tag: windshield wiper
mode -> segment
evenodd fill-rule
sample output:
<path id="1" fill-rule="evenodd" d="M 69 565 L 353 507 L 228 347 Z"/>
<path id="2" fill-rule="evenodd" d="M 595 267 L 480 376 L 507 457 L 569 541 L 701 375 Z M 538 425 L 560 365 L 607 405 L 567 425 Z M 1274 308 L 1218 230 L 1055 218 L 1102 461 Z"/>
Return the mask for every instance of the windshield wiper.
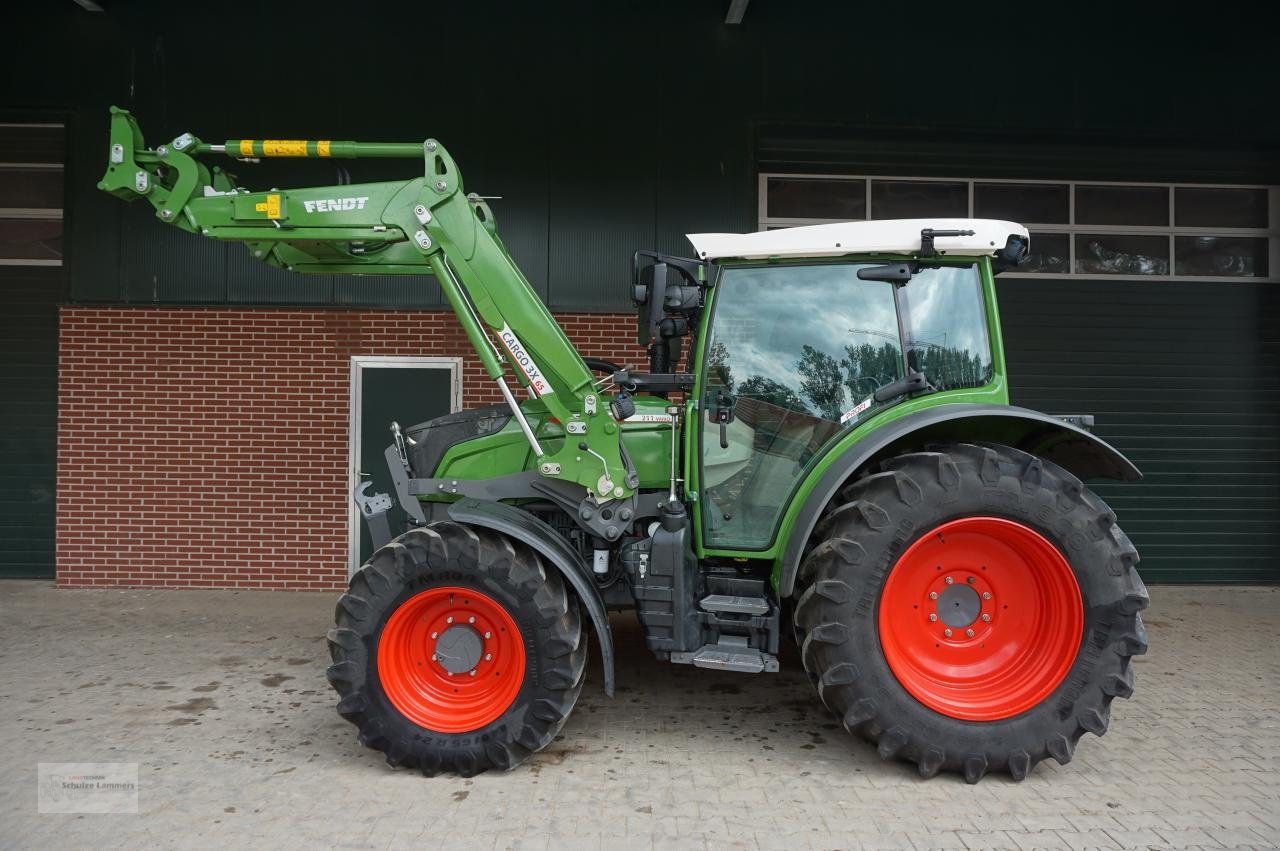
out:
<path id="1" fill-rule="evenodd" d="M 937 390 L 922 372 L 912 371 L 906 376 L 876 390 L 873 396 L 876 402 L 883 403 L 907 395 L 933 392 Z"/>

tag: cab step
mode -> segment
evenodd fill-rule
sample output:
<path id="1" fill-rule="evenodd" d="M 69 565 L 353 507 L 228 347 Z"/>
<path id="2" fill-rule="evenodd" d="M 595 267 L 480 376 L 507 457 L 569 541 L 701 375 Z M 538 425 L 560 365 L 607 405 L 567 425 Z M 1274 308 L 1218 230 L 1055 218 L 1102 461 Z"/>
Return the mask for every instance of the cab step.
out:
<path id="1" fill-rule="evenodd" d="M 689 663 L 698 667 L 747 673 L 778 672 L 778 662 L 776 657 L 748 646 L 746 637 L 732 636 L 720 636 L 719 643 L 706 645 L 692 653 L 673 653 L 670 661 Z"/>
<path id="2" fill-rule="evenodd" d="M 722 594 L 713 594 L 705 597 L 700 601 L 700 606 L 704 611 L 756 615 L 766 615 L 770 609 L 770 602 L 765 597 L 742 596 Z"/>

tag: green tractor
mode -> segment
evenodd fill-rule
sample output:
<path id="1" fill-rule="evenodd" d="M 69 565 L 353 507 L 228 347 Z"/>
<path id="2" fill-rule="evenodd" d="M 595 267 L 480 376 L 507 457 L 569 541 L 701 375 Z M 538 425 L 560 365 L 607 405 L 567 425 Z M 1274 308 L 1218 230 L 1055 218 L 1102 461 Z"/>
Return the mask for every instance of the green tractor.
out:
<path id="1" fill-rule="evenodd" d="M 133 117 L 113 107 L 107 170 L 99 187 L 126 200 L 147 199 L 161 221 L 215 239 L 241 242 L 262 262 L 302 273 L 433 275 L 505 402 L 400 428 L 385 451 L 395 494 L 353 493 L 377 548 L 337 603 L 328 679 L 341 697 L 336 708 L 391 765 L 467 775 L 517 766 L 554 739 L 583 689 L 590 631 L 594 632 L 607 695 L 615 690 L 610 610 L 634 610 L 651 653 L 667 662 L 755 675 L 779 670 L 779 644 L 793 640 L 820 699 L 847 729 L 929 776 L 946 769 L 976 782 L 991 770 L 1020 779 L 1048 756 L 1066 764 L 1083 732 L 1105 733 L 1112 699 L 1133 693 L 1132 657 L 1148 648 L 1140 613 L 1148 604 L 1135 549 L 1106 505 L 1081 480 L 1140 478 L 1126 457 L 1090 433 L 1088 416 L 1051 416 L 1010 405 L 994 277 L 1028 255 L 1026 228 L 1003 221 L 951 219 L 841 223 L 746 234 L 694 234 L 691 259 L 638 251 L 630 290 L 650 362 L 644 372 L 578 353 L 505 250 L 487 202 L 465 191 L 458 167 L 442 144 L 279 140 L 204 142 L 189 134 L 148 150 Z M 424 175 L 405 181 L 251 192 L 209 159 L 401 157 L 424 162 Z M 409 518 L 408 529 L 392 529 L 386 512 L 397 502 Z M 518 401 L 506 379 L 508 368 L 527 396 Z"/>

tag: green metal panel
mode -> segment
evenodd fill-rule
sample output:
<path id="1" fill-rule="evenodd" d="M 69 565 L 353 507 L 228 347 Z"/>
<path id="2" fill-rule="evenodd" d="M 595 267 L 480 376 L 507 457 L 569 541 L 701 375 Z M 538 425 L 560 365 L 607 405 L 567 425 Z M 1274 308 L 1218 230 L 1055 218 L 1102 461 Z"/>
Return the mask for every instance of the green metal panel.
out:
<path id="1" fill-rule="evenodd" d="M 333 303 L 337 305 L 366 306 L 387 308 L 410 307 L 426 308 L 447 306 L 439 286 L 431 275 L 426 274 L 419 276 L 370 275 L 366 276 L 332 275 Z M 304 276 L 291 275 L 296 278 Z"/>
<path id="2" fill-rule="evenodd" d="M 549 205 L 550 237 L 549 255 L 550 303 L 585 310 L 628 310 L 631 304 L 628 284 L 629 262 L 634 250 L 654 245 L 654 185 L 651 179 L 625 171 L 619 173 L 611 166 L 602 166 L 595 170 L 575 174 L 563 173 L 554 182 Z"/>
<path id="3" fill-rule="evenodd" d="M 1066 131 L 1049 136 L 1015 127 L 953 130 L 942 134 L 934 124 L 908 129 L 769 121 L 755 125 L 756 161 L 760 172 L 884 174 L 924 177 L 970 177 L 1042 180 L 1073 180 L 1229 183 L 1266 183 L 1280 180 L 1280 161 L 1276 142 L 1255 143 L 1222 135 L 1198 145 L 1187 142 L 1180 146 L 1120 134 L 1100 139 L 1093 133 Z"/>
<path id="4" fill-rule="evenodd" d="M 68 274 L 71 300 L 86 302 L 117 302 L 121 300 L 121 268 L 120 253 L 124 210 L 111 198 L 96 190 L 95 181 L 101 165 L 99 156 L 87 157 L 84 152 L 72 149 L 66 166 L 65 178 L 66 206 L 64 213 L 65 264 Z M 68 131 L 74 140 L 77 129 L 74 121 Z"/>
<path id="5" fill-rule="evenodd" d="M 74 301 L 156 300 L 386 305 L 432 299 L 427 290 L 391 291 L 376 280 L 298 280 L 246 261 L 239 246 L 222 247 L 164 228 L 91 189 L 104 161 L 105 104 L 118 101 L 157 121 L 156 138 L 172 138 L 194 119 L 210 134 L 268 133 L 299 138 L 441 138 L 467 166 L 474 190 L 505 197 L 493 203 L 505 241 L 540 294 L 558 310 L 623 306 L 626 255 L 639 246 L 684 251 L 684 230 L 742 230 L 754 222 L 752 169 L 1093 179 L 1275 182 L 1280 179 L 1280 111 L 1266 108 L 1273 61 L 1266 51 L 1233 51 L 1202 35 L 1203 19 L 1116 7 L 1108 26 L 1145 34 L 1082 54 L 1079 44 L 1096 44 L 1097 20 L 1049 6 L 1020 10 L 1016 32 L 1052 32 L 1053 38 L 998 37 L 997 51 L 956 40 L 954 27 L 903 5 L 827 4 L 820 16 L 799 14 L 791 4 L 752 4 L 745 26 L 726 27 L 717 4 L 568 4 L 556 15 L 514 5 L 496 16 L 483 4 L 434 4 L 431 29 L 460 36 L 434 40 L 429 60 L 418 50 L 385 50 L 386 27 L 355 26 L 344 37 L 350 55 L 376 57 L 376 73 L 317 66 L 308 81 L 286 75 L 258 96 L 229 95 L 225 74 L 193 73 L 192 56 L 216 56 L 223 68 L 261 68 L 270 56 L 291 56 L 332 40 L 332 15 L 264 3 L 254 10 L 255 31 L 272 33 L 269 49 L 257 39 L 229 39 L 220 27 L 193 28 L 157 0 L 146 0 L 90 15 L 71 3 L 24 4 L 10 15 L 17 38 L 0 56 L 0 78 L 16 80 L 0 106 L 71 109 L 67 220 Z M 1137 532 L 1147 578 L 1275 576 L 1276 533 L 1238 525 L 1277 508 L 1274 480 L 1261 473 L 1275 449 L 1276 296 L 1263 285 L 1138 284 L 1036 281 L 1033 288 L 1011 279 L 1002 283 L 1015 403 L 1053 409 L 1093 406 L 1103 418 L 1099 433 L 1134 451 L 1141 467 L 1174 477 L 1162 497 L 1150 482 L 1107 492 L 1132 530 L 1123 502 L 1143 494 Z M 1218 512 L 1214 533 L 1162 517 L 1195 495 Z M 881 73 L 902 58 L 902 38 L 850 38 L 850 34 L 910 32 L 911 60 L 898 74 Z M 680 33 L 678 61 L 654 60 L 655 33 Z M 406 0 L 382 8 L 381 20 L 419 21 L 422 7 Z M 242 166 L 241 176 L 257 185 L 286 185 L 264 166 Z M 1231 462 L 1203 474 L 1194 457 L 1167 474 L 1158 467 L 1185 455 Z M 401 177 L 392 161 L 377 161 L 385 170 L 351 170 L 355 181 Z M 967 86 L 947 85 L 959 55 L 971 79 L 1010 82 Z M 1226 338 L 1217 348 L 1188 331 L 1198 322 Z M 329 173 L 299 173 L 297 185 L 334 183 Z M 1111 433 L 1106 414 L 1128 415 L 1124 434 Z M 1112 297 L 1126 300 L 1112 315 L 1097 317 Z M 1170 540 L 1214 550 L 1207 560 Z M 1165 298 L 1191 289 L 1194 304 Z M 1117 373 L 1130 384 L 1102 392 Z M 447 91 L 425 81 L 447 74 Z M 198 117 L 176 108 L 202 103 Z M 539 62 L 521 60 L 536 43 Z"/>
<path id="6" fill-rule="evenodd" d="M 328 304 L 333 302 L 337 283 L 333 275 L 300 275 L 266 265 L 254 259 L 246 247 L 239 245 L 219 246 L 224 253 L 225 289 L 226 300 L 231 303 L 296 304 Z M 347 281 L 356 280 L 348 276 Z"/>
<path id="7" fill-rule="evenodd" d="M 1275 428 L 1280 415 L 1280 296 L 1274 284 L 1019 279 L 1002 277 L 999 282 L 1012 403 L 1053 413 L 1092 413 L 1098 418 L 1095 433 L 1129 455 L 1146 477 L 1139 483 L 1095 483 L 1095 489 L 1107 500 L 1141 553 L 1140 573 L 1153 581 L 1280 581 L 1280 432 Z"/>
<path id="8" fill-rule="evenodd" d="M 125 207 L 120 252 L 122 300 L 128 303 L 220 303 L 226 301 L 227 247 L 188 233 L 180 233 L 161 239 L 153 235 L 155 220 L 154 212 L 148 205 L 135 204 Z"/>
<path id="9" fill-rule="evenodd" d="M 55 473 L 56 469 L 58 302 L 65 296 L 63 271 L 0 267 L 0 398 L 0 542 L 0 577 L 53 578 L 54 572 Z"/>
<path id="10" fill-rule="evenodd" d="M 625 255 L 639 247 L 687 251 L 680 234 L 689 230 L 739 230 L 754 223 L 752 167 L 868 171 L 867 163 L 902 163 L 904 149 L 918 152 L 913 174 L 1184 180 L 1262 179 L 1277 172 L 1280 111 L 1255 108 L 1268 101 L 1272 62 L 1265 51 L 1227 51 L 1203 35 L 1201 18 L 1113 8 L 1108 27 L 1144 36 L 1098 43 L 1094 17 L 1066 14 L 1057 6 L 1020 9 L 1009 29 L 975 41 L 956 38 L 955 27 L 900 4 L 823 4 L 821 14 L 803 14 L 787 3 L 753 3 L 742 26 L 726 26 L 717 3 L 565 3 L 550 15 L 537 5 L 494 11 L 484 4 L 432 4 L 428 16 L 433 39 L 429 60 L 417 49 L 387 49 L 387 29 L 356 20 L 343 33 L 344 61 L 319 47 L 333 41 L 333 4 L 268 3 L 254 7 L 254 32 L 272 34 L 268 48 L 255 38 L 229 39 L 220 27 L 194 27 L 159 0 L 139 0 L 93 15 L 70 3 L 20 4 L 10 13 L 11 30 L 23 33 L 0 56 L 0 79 L 14 80 L 0 107 L 59 107 L 73 112 L 69 163 L 88 194 L 103 164 L 104 106 L 115 101 L 149 117 L 157 140 L 200 128 L 212 139 L 251 134 L 291 138 L 440 139 L 460 158 L 476 192 L 504 196 L 493 204 L 506 242 L 536 289 L 558 310 L 613 308 L 625 305 Z M 181 241 L 183 235 L 123 221 L 124 209 L 72 192 L 70 219 L 73 299 L 90 302 L 123 300 L 113 239 L 156 242 Z M 395 304 L 403 293 L 370 282 L 338 283 L 328 296 L 275 279 L 238 277 L 228 269 L 219 298 L 248 303 Z M 245 182 L 265 186 L 333 184 L 338 164 L 357 182 L 406 176 L 395 160 L 368 167 L 345 160 L 284 167 L 234 164 Z M 216 296 L 219 284 L 165 249 L 157 252 L 166 287 L 150 286 L 136 257 L 129 298 L 155 297 L 190 303 Z M 421 4 L 398 0 L 379 5 L 379 17 L 408 40 L 424 20 Z M 229 89 L 226 74 L 195 67 L 206 57 L 272 84 Z M 288 56 L 312 57 L 283 77 L 265 64 Z M 675 32 L 674 61 L 657 59 L 658 44 Z M 909 33 L 911 60 L 902 62 L 903 37 L 870 38 L 867 33 Z M 959 60 L 975 85 L 954 85 L 949 76 Z M 428 298 L 415 290 L 403 303 L 418 305 Z"/>

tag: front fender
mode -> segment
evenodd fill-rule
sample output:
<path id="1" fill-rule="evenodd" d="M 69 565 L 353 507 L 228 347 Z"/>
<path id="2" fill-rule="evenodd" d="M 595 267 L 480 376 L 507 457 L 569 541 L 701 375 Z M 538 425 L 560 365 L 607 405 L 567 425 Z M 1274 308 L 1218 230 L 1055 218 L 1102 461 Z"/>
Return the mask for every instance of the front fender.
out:
<path id="1" fill-rule="evenodd" d="M 1007 445 L 1056 463 L 1081 479 L 1102 478 L 1136 481 L 1142 477 L 1135 465 L 1111 445 L 1087 431 L 1046 414 L 1008 405 L 957 404 L 938 405 L 894 420 L 852 446 L 822 472 L 792 522 L 790 535 L 777 567 L 779 598 L 787 598 L 794 592 L 796 574 L 808 540 L 823 511 L 840 487 L 858 470 L 878 460 L 941 442 L 986 442 Z"/>
<path id="2" fill-rule="evenodd" d="M 573 588 L 589 616 L 594 627 L 601 652 L 605 692 L 611 698 L 614 693 L 614 654 L 610 625 L 606 608 L 591 578 L 590 570 L 580 557 L 551 526 L 529 513 L 503 503 L 472 498 L 464 498 L 448 505 L 448 515 L 457 522 L 491 529 L 523 542 L 534 549 L 560 572 Z"/>

